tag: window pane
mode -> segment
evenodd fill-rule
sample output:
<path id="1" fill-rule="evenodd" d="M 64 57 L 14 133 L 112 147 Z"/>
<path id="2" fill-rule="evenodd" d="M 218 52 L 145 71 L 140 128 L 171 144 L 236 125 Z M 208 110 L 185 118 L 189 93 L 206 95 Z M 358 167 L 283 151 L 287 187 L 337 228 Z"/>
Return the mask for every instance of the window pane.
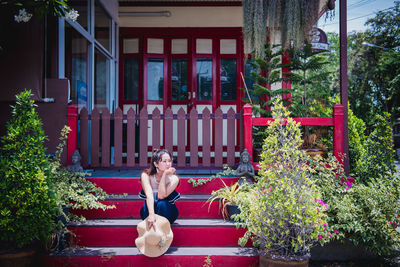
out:
<path id="1" fill-rule="evenodd" d="M 163 100 L 163 88 L 164 90 L 163 81 L 163 59 L 149 59 L 148 62 L 148 76 L 147 80 L 148 94 L 148 100 Z"/>
<path id="2" fill-rule="evenodd" d="M 187 59 L 173 59 L 172 62 L 172 72 L 171 76 L 172 84 L 172 100 L 187 100 L 188 96 L 187 91 L 187 78 L 188 74 L 187 67 Z"/>
<path id="3" fill-rule="evenodd" d="M 124 61 L 124 100 L 138 100 L 139 86 L 139 60 L 136 58 L 126 58 Z"/>
<path id="4" fill-rule="evenodd" d="M 213 81 L 212 72 L 212 60 L 210 59 L 197 59 L 197 65 L 196 63 L 197 71 L 197 100 L 211 101 L 212 99 L 212 79 Z"/>
<path id="5" fill-rule="evenodd" d="M 139 51 L 139 39 L 137 38 L 134 38 L 130 39 L 124 39 L 123 42 L 123 52 L 124 54 L 131 53 L 138 53 Z"/>
<path id="6" fill-rule="evenodd" d="M 70 6 L 72 8 L 78 11 L 79 15 L 76 21 L 77 22 L 85 29 L 88 31 L 88 1 L 86 0 L 71 0 L 67 2 Z"/>
<path id="7" fill-rule="evenodd" d="M 164 52 L 164 41 L 165 40 L 161 39 L 148 38 L 147 41 L 147 51 L 148 53 L 163 54 Z"/>
<path id="8" fill-rule="evenodd" d="M 172 39 L 172 43 L 171 52 L 173 54 L 187 54 L 187 48 L 188 46 L 187 39 Z"/>
<path id="9" fill-rule="evenodd" d="M 70 81 L 70 85 L 71 89 L 70 96 L 72 103 L 78 106 L 79 110 L 84 107 L 88 108 L 88 83 L 87 79 L 88 61 L 88 48 L 89 44 L 86 39 L 82 36 L 67 23 L 66 25 L 65 40 L 65 46 L 66 58 L 65 65 L 66 75 Z"/>
<path id="10" fill-rule="evenodd" d="M 236 90 L 237 92 L 236 83 L 236 59 L 221 59 L 220 79 L 221 85 L 221 100 L 236 100 Z"/>
<path id="11" fill-rule="evenodd" d="M 245 83 L 249 91 L 251 99 L 254 100 L 259 100 L 259 96 L 257 96 L 253 94 L 251 94 L 252 89 L 253 91 L 253 86 L 256 82 L 249 78 L 254 77 L 250 74 L 253 72 L 257 73 L 260 71 L 250 63 L 254 62 L 254 60 L 253 59 L 249 59 L 246 61 L 245 68 Z M 245 92 L 245 98 L 247 99 L 249 98 L 247 92 Z"/>
<path id="12" fill-rule="evenodd" d="M 223 54 L 236 54 L 236 39 L 221 39 L 220 42 L 220 53 Z"/>
<path id="13" fill-rule="evenodd" d="M 196 39 L 196 53 L 199 54 L 211 54 L 212 52 L 212 39 Z"/>
<path id="14" fill-rule="evenodd" d="M 107 107 L 107 100 L 108 96 L 107 93 L 110 92 L 109 83 L 109 78 L 110 74 L 109 65 L 108 59 L 100 52 L 95 48 L 95 77 L 94 94 L 94 98 L 95 106 L 100 110 Z"/>
<path id="15" fill-rule="evenodd" d="M 111 20 L 104 9 L 100 4 L 98 0 L 95 3 L 95 39 L 106 49 L 110 51 L 110 34 Z"/>

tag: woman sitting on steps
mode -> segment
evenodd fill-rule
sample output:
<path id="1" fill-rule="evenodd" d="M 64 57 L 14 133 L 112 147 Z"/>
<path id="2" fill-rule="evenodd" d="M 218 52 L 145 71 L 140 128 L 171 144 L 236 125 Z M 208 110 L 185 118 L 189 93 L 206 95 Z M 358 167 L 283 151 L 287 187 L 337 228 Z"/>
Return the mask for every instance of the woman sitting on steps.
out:
<path id="1" fill-rule="evenodd" d="M 176 170 L 172 166 L 172 156 L 170 152 L 164 149 L 160 150 L 155 150 L 151 159 L 151 164 L 150 168 L 143 171 L 141 175 L 141 179 L 142 190 L 139 195 L 142 198 L 146 200 L 140 211 L 141 218 L 144 220 L 148 217 L 149 228 L 155 224 L 156 218 L 155 213 L 168 219 L 171 224 L 177 219 L 179 213 L 175 203 L 176 200 L 180 198 L 180 194 L 175 191 L 176 188 L 179 184 L 179 179 L 175 172 Z"/>

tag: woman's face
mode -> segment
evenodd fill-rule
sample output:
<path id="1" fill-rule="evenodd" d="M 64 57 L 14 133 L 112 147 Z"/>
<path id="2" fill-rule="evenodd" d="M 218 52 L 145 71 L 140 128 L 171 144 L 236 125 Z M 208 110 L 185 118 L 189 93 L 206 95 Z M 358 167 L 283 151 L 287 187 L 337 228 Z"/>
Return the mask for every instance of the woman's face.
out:
<path id="1" fill-rule="evenodd" d="M 168 169 L 172 166 L 172 161 L 168 153 L 163 153 L 165 154 L 162 154 L 160 161 L 154 163 L 157 168 L 162 172 Z"/>

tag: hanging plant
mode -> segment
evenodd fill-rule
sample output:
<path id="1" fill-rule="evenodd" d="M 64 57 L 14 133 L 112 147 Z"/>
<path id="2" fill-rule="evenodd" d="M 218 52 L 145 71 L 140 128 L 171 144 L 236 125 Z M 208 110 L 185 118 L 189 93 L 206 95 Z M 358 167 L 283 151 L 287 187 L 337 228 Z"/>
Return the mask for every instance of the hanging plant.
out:
<path id="1" fill-rule="evenodd" d="M 246 53 L 254 52 L 255 57 L 261 57 L 265 54 L 263 50 L 266 39 L 266 13 L 267 1 L 263 0 L 243 0 L 243 21 L 244 19 L 243 28 L 244 42 Z"/>
<path id="2" fill-rule="evenodd" d="M 274 43 L 276 34 L 280 32 L 280 42 L 283 47 L 290 47 L 298 48 L 302 46 L 305 40 L 309 38 L 309 33 L 313 26 L 317 21 L 321 11 L 329 10 L 332 6 L 331 0 L 326 0 L 322 1 L 318 0 L 243 0 L 243 33 L 244 37 L 245 53 L 253 53 L 255 57 L 263 57 L 264 53 L 264 45 L 267 40 L 267 26 L 268 28 L 268 35 L 270 42 Z"/>

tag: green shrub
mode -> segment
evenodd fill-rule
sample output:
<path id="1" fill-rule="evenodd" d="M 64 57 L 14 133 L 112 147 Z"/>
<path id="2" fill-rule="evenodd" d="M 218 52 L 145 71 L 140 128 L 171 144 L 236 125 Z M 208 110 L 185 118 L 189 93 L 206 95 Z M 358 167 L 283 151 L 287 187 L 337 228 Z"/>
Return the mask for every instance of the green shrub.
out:
<path id="1" fill-rule="evenodd" d="M 395 230 L 399 223 L 400 202 L 399 204 L 400 192 L 399 183 L 398 179 L 372 179 L 365 184 L 361 183 L 357 183 L 351 187 L 345 184 L 342 185 L 326 180 L 322 187 L 324 199 L 327 199 L 328 211 L 328 231 L 333 234 L 334 238 L 340 240 L 346 239 L 352 241 L 356 246 L 361 245 L 373 253 L 380 256 L 387 256 L 393 254 L 400 239 L 400 234 Z"/>
<path id="2" fill-rule="evenodd" d="M 282 104 L 274 105 L 273 116 L 276 120 L 267 127 L 267 136 L 264 141 L 261 165 L 258 180 L 253 186 L 254 192 L 239 202 L 240 215 L 235 220 L 239 226 L 247 228 L 245 236 L 239 240 L 240 245 L 244 245 L 251 236 L 255 236 L 254 244 L 260 247 L 261 253 L 284 257 L 306 257 L 312 245 L 320 240 L 323 242 L 325 219 L 325 204 L 321 199 L 318 189 L 311 176 L 314 171 L 308 163 L 309 159 L 305 151 L 300 149 L 302 141 L 299 124 L 289 117 L 289 113 Z"/>
<path id="3" fill-rule="evenodd" d="M 364 183 L 366 183 L 374 179 L 391 179 L 396 172 L 393 144 L 392 130 L 390 126 L 390 114 L 385 112 L 383 115 L 376 115 L 375 120 L 375 128 L 366 139 L 365 146 L 365 150 L 360 159 L 360 167 L 355 175 Z"/>
<path id="4" fill-rule="evenodd" d="M 25 91 L 16 96 L 17 100 L 12 112 L 12 117 L 7 126 L 7 133 L 1 140 L 2 142 L 0 164 L 0 240 L 2 246 L 10 248 L 16 247 L 19 248 L 28 246 L 37 241 L 44 241 L 52 230 L 54 226 L 53 220 L 55 215 L 54 210 L 55 203 L 49 192 L 49 161 L 45 154 L 44 142 L 46 138 L 42 129 L 42 124 L 40 119 L 35 111 L 34 101 L 30 99 L 30 91 Z"/>

